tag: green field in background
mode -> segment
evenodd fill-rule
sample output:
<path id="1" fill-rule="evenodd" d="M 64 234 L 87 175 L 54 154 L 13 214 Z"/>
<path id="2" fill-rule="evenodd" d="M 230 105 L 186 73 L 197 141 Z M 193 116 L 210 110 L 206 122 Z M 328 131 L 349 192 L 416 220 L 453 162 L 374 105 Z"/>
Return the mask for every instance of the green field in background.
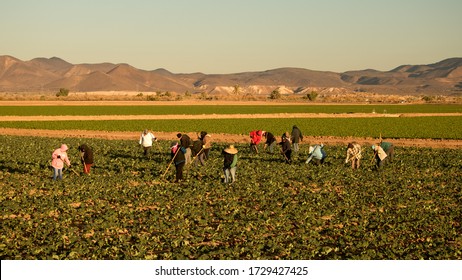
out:
<path id="1" fill-rule="evenodd" d="M 450 117 L 424 117 L 402 118 L 314 118 L 250 119 L 207 119 L 203 120 L 197 119 L 173 120 L 121 120 L 99 121 L 40 121 L 18 122 L 0 122 L 0 127 L 8 128 L 41 129 L 63 130 L 67 129 L 84 130 L 117 131 L 140 131 L 146 128 L 156 131 L 173 132 L 189 132 L 205 130 L 210 133 L 248 134 L 251 130 L 260 129 L 279 135 L 286 131 L 291 131 L 293 125 L 297 125 L 302 131 L 304 135 L 317 136 L 328 136 L 379 137 L 380 133 L 385 138 L 422 138 L 445 139 L 462 139 L 462 117 L 452 116 Z"/>

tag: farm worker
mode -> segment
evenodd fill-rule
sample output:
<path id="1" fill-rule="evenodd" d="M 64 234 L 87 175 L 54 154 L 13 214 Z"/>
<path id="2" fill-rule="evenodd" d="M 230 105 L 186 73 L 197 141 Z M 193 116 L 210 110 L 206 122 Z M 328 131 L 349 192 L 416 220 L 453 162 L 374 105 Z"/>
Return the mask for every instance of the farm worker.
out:
<path id="1" fill-rule="evenodd" d="M 191 149 L 193 145 L 193 142 L 191 138 L 186 134 L 178 133 L 177 136 L 178 139 L 179 137 L 180 145 L 180 146 L 184 148 L 185 150 L 185 164 L 187 165 L 191 163 L 191 156 L 192 152 Z"/>
<path id="2" fill-rule="evenodd" d="M 282 146 L 281 149 L 281 154 L 283 154 L 286 163 L 291 163 L 291 155 L 292 151 L 291 146 L 290 139 L 288 135 L 284 135 L 280 144 Z"/>
<path id="3" fill-rule="evenodd" d="M 387 155 L 383 149 L 380 145 L 372 145 L 371 149 L 372 148 L 374 152 L 374 157 L 376 160 L 376 168 L 378 169 L 383 166 L 383 163 L 384 161 L 387 157 Z"/>
<path id="4" fill-rule="evenodd" d="M 291 136 L 291 140 L 293 144 L 293 149 L 295 153 L 298 153 L 299 151 L 299 141 L 300 143 L 303 139 L 303 137 L 302 133 L 299 128 L 295 125 L 294 125 L 292 129 Z"/>
<path id="5" fill-rule="evenodd" d="M 176 168 L 175 182 L 177 183 L 183 180 L 183 169 L 185 165 L 185 156 L 186 150 L 184 147 L 180 146 L 178 142 L 175 141 L 171 143 L 171 156 Z"/>
<path id="6" fill-rule="evenodd" d="M 212 139 L 210 134 L 209 134 L 205 131 L 201 131 L 199 137 L 199 138 L 202 142 L 204 151 L 203 155 L 199 155 L 202 156 L 204 160 L 207 159 L 208 159 L 210 150 L 212 145 Z"/>
<path id="7" fill-rule="evenodd" d="M 54 171 L 53 174 L 53 180 L 55 180 L 58 178 L 62 180 L 62 170 L 65 162 L 69 168 L 71 165 L 70 161 L 67 154 L 68 147 L 66 144 L 62 144 L 60 148 L 56 149 L 52 154 L 52 166 Z"/>
<path id="8" fill-rule="evenodd" d="M 345 163 L 348 163 L 351 159 L 352 169 L 356 169 L 359 168 L 360 164 L 360 159 L 362 158 L 361 151 L 361 145 L 358 144 L 354 142 L 350 143 L 349 143 L 347 147 L 346 158 Z"/>
<path id="9" fill-rule="evenodd" d="M 313 162 L 316 166 L 317 165 L 323 164 L 327 155 L 323 148 L 325 146 L 322 144 L 318 145 L 310 146 L 309 149 L 309 155 L 305 163 L 307 164 L 311 161 L 313 160 Z"/>
<path id="10" fill-rule="evenodd" d="M 262 136 L 263 132 L 262 130 L 254 130 L 250 132 L 251 143 L 250 144 L 251 151 L 256 153 L 257 155 L 258 153 L 258 145 L 261 141 Z"/>
<path id="11" fill-rule="evenodd" d="M 83 165 L 83 170 L 85 174 L 90 174 L 90 169 L 94 162 L 92 149 L 85 144 L 83 144 L 78 147 L 78 148 L 81 154 L 81 161 Z"/>
<path id="12" fill-rule="evenodd" d="M 149 154 L 149 150 L 151 149 L 153 142 L 153 141 L 157 141 L 156 137 L 147 129 L 145 129 L 142 133 L 139 140 L 139 144 L 143 147 L 144 152 L 144 156 L 148 156 Z"/>
<path id="13" fill-rule="evenodd" d="M 236 181 L 236 172 L 237 168 L 238 156 L 237 157 L 238 150 L 233 146 L 235 145 L 230 145 L 229 147 L 224 149 L 222 153 L 224 157 L 224 164 L 223 169 L 225 178 L 224 179 L 224 183 L 232 183 Z"/>
<path id="14" fill-rule="evenodd" d="M 193 158 L 194 156 L 193 162 L 195 166 L 198 166 L 198 162 L 200 161 L 201 165 L 205 165 L 204 154 L 204 150 L 202 142 L 199 138 L 198 140 L 193 141 L 193 147 L 191 148 L 192 154 Z"/>
<path id="15" fill-rule="evenodd" d="M 381 141 L 380 146 L 384 151 L 387 155 L 388 159 L 387 160 L 391 162 L 393 161 L 394 155 L 394 147 L 392 143 L 388 142 Z"/>
<path id="16" fill-rule="evenodd" d="M 265 136 L 266 141 L 264 146 L 264 150 L 266 150 L 267 147 L 269 147 L 269 151 L 272 155 L 274 151 L 274 147 L 277 143 L 277 139 L 276 138 L 271 132 L 263 131 L 263 136 Z"/>

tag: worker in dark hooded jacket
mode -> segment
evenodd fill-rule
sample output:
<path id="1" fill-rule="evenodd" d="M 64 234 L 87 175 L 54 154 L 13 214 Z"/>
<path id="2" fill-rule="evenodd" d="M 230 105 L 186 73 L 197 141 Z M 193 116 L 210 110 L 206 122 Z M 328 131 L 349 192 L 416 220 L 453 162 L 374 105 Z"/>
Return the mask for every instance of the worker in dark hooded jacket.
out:
<path id="1" fill-rule="evenodd" d="M 205 131 L 201 131 L 199 137 L 199 138 L 202 142 L 204 151 L 203 155 L 199 155 L 205 160 L 209 158 L 209 154 L 212 146 L 212 139 L 210 134 L 209 134 Z"/>
<path id="2" fill-rule="evenodd" d="M 90 174 L 90 170 L 92 165 L 93 165 L 94 161 L 93 153 L 92 149 L 85 144 L 83 144 L 78 147 L 78 148 L 81 154 L 81 161 L 83 165 L 83 170 L 85 174 Z"/>
<path id="3" fill-rule="evenodd" d="M 265 151 L 268 146 L 269 148 L 269 153 L 273 154 L 274 150 L 274 146 L 275 147 L 277 143 L 277 139 L 276 138 L 271 132 L 263 131 L 263 136 L 265 136 L 266 140 L 263 150 Z"/>
<path id="4" fill-rule="evenodd" d="M 291 136 L 291 140 L 293 147 L 293 151 L 296 153 L 300 152 L 299 151 L 299 143 L 303 140 L 303 136 L 301 131 L 295 124 L 292 129 Z"/>
<path id="5" fill-rule="evenodd" d="M 199 162 L 200 162 L 202 166 L 205 165 L 205 159 L 204 154 L 205 156 L 204 149 L 204 145 L 203 145 L 201 140 L 199 139 L 194 141 L 193 140 L 193 145 L 191 149 L 191 151 L 193 158 L 193 162 L 194 166 L 198 166 Z"/>
<path id="6" fill-rule="evenodd" d="M 290 140 L 287 134 L 282 136 L 282 141 L 280 142 L 281 148 L 281 154 L 283 154 L 286 163 L 291 163 L 291 156 L 292 152 Z"/>
<path id="7" fill-rule="evenodd" d="M 179 137 L 180 145 L 180 146 L 184 148 L 186 152 L 185 153 L 185 164 L 187 165 L 191 163 L 191 159 L 192 151 L 191 149 L 193 145 L 193 142 L 191 138 L 186 134 L 178 133 L 177 136 L 178 139 Z"/>
<path id="8" fill-rule="evenodd" d="M 171 150 L 171 157 L 175 165 L 176 170 L 175 181 L 177 183 L 183 180 L 183 169 L 185 165 L 186 160 L 185 156 L 186 152 L 186 149 L 177 142 L 173 141 L 170 148 Z"/>

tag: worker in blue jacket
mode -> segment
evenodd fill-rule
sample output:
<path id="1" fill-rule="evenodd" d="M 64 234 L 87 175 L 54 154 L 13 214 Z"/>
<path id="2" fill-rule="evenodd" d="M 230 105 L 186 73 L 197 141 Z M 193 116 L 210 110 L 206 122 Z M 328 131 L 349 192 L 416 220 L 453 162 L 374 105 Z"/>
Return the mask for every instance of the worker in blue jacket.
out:
<path id="1" fill-rule="evenodd" d="M 323 164 L 327 155 L 323 148 L 325 146 L 322 144 L 318 145 L 310 146 L 309 149 L 309 154 L 307 159 L 305 163 L 307 164 L 311 162 L 311 161 L 316 165 L 318 165 Z"/>

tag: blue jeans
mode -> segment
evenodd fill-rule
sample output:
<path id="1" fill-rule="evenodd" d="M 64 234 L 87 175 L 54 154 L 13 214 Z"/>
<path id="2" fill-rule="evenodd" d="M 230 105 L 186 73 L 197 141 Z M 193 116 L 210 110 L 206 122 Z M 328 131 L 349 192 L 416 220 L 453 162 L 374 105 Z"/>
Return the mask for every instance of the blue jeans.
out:
<path id="1" fill-rule="evenodd" d="M 276 145 L 277 144 L 275 140 L 274 142 L 272 142 L 269 146 L 269 151 L 271 154 L 274 153 L 274 148 Z"/>
<path id="2" fill-rule="evenodd" d="M 225 177 L 224 182 L 225 183 L 231 183 L 235 181 L 235 177 L 237 166 L 230 168 L 223 168 Z"/>
<path id="3" fill-rule="evenodd" d="M 293 150 L 296 154 L 297 153 L 299 152 L 299 143 L 295 143 L 294 141 L 293 146 Z"/>
<path id="4" fill-rule="evenodd" d="M 62 168 L 57 168 L 53 167 L 53 180 L 56 180 L 57 178 L 58 177 L 61 181 L 62 179 Z"/>

